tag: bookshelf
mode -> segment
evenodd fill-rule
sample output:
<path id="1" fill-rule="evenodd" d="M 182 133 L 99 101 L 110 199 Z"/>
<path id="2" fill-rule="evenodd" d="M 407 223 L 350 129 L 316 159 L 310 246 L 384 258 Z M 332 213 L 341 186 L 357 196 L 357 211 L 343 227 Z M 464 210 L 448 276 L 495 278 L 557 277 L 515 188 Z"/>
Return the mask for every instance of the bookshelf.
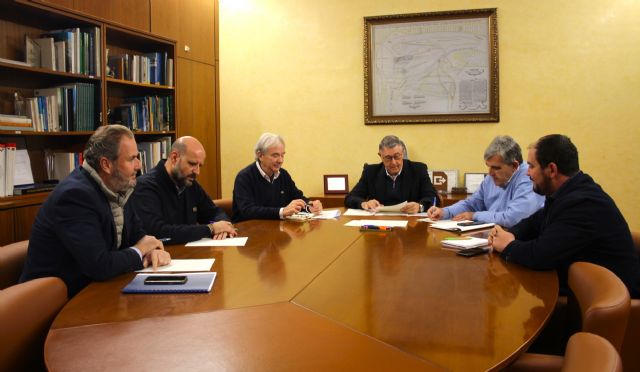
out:
<path id="1" fill-rule="evenodd" d="M 38 119 L 45 120 L 35 130 L 11 129 L 11 123 L 0 120 L 0 143 L 16 143 L 18 149 L 26 149 L 29 155 L 34 182 L 42 182 L 47 179 L 44 150 L 67 153 L 80 153 L 96 126 L 119 123 L 132 127 L 138 142 L 152 142 L 168 138 L 175 139 L 177 132 L 175 66 L 166 70 L 167 60 L 175 61 L 175 41 L 136 29 L 132 29 L 86 14 L 69 11 L 40 2 L 21 0 L 0 0 L 0 32 L 5 40 L 0 46 L 0 114 L 14 115 L 13 94 L 18 91 L 33 108 L 47 107 L 46 114 L 38 111 Z M 39 207 L 48 193 L 0 197 L 0 245 L 28 238 L 31 225 Z M 64 55 L 55 54 L 54 71 L 50 60 L 42 66 L 26 65 L 28 48 L 27 37 L 34 39 L 52 37 Z M 127 55 L 138 60 L 135 79 L 109 74 L 107 53 L 111 55 Z M 71 56 L 66 56 L 67 45 L 80 46 L 75 70 L 68 67 Z M 139 58 L 161 57 L 162 72 L 158 71 L 158 65 L 150 62 L 139 63 Z M 35 92 L 45 92 L 58 98 L 49 100 L 37 98 Z M 59 40 L 52 36 L 55 31 L 68 31 Z M 70 34 L 81 35 L 74 39 Z M 57 113 L 53 110 L 52 105 L 56 105 Z M 113 115 L 120 110 L 120 115 Z"/>

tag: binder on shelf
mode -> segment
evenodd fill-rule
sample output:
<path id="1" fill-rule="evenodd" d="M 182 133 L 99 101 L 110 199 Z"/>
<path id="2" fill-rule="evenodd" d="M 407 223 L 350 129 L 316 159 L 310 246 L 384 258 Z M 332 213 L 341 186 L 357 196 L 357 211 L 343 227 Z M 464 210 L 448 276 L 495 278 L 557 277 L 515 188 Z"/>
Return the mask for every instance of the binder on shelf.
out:
<path id="1" fill-rule="evenodd" d="M 7 196 L 6 191 L 5 181 L 6 175 L 6 167 L 5 163 L 6 155 L 5 157 L 6 152 L 4 143 L 0 143 L 0 197 L 5 197 Z"/>
<path id="2" fill-rule="evenodd" d="M 14 184 L 14 180 L 16 153 L 16 143 L 5 143 L 5 167 L 4 178 L 5 196 L 8 196 L 12 194 Z"/>
<path id="3" fill-rule="evenodd" d="M 165 273 L 159 274 L 152 274 L 138 273 L 131 282 L 128 283 L 122 290 L 123 293 L 137 293 L 141 294 L 158 293 L 207 293 L 211 291 L 214 282 L 217 274 L 216 272 L 196 272 L 192 273 L 168 274 Z M 182 284 L 145 284 L 145 279 L 154 276 L 187 276 L 187 281 Z"/>

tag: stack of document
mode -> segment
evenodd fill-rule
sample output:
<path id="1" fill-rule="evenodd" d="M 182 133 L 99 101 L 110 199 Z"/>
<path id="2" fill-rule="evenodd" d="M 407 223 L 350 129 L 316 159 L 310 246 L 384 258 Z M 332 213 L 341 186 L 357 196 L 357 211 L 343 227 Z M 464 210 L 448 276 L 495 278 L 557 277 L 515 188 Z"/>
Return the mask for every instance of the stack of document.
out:
<path id="1" fill-rule="evenodd" d="M 465 249 L 488 246 L 488 240 L 483 238 L 469 237 L 449 237 L 451 238 L 446 238 L 441 241 L 442 246 L 449 248 L 458 249 Z"/>
<path id="2" fill-rule="evenodd" d="M 463 221 L 443 220 L 431 224 L 430 227 L 443 230 L 458 232 L 463 232 L 473 230 L 489 228 L 494 226 L 494 223 L 482 223 L 470 225 L 464 225 L 467 223 L 473 223 L 473 221 Z"/>

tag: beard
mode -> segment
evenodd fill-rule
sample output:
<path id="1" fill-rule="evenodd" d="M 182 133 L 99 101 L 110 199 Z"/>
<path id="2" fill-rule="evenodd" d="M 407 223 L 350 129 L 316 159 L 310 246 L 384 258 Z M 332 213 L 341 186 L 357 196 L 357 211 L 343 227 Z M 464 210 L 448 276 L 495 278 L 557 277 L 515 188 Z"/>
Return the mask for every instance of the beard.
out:
<path id="1" fill-rule="evenodd" d="M 125 175 L 117 169 L 116 169 L 113 175 L 112 179 L 114 186 L 115 190 L 114 191 L 118 193 L 124 193 L 131 189 L 135 187 L 136 183 L 136 178 L 131 179 L 131 176 L 127 176 Z"/>
<path id="2" fill-rule="evenodd" d="M 539 184 L 533 183 L 533 191 L 538 194 L 544 196 L 549 196 L 554 193 L 553 192 L 552 186 L 551 179 L 543 175 L 543 177 L 540 183 Z"/>
<path id="3" fill-rule="evenodd" d="M 196 179 L 197 175 L 195 173 L 189 174 L 191 175 L 186 175 L 181 172 L 178 166 L 177 166 L 172 169 L 171 175 L 175 183 L 179 188 L 191 186 Z"/>

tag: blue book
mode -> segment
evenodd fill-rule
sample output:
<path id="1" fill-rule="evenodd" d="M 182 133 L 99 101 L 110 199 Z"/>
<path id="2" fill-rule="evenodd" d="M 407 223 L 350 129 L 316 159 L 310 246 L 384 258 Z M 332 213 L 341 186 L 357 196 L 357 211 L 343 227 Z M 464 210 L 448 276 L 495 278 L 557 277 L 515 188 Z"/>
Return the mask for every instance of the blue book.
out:
<path id="1" fill-rule="evenodd" d="M 216 272 L 195 272 L 193 273 L 174 273 L 170 274 L 166 273 L 140 273 L 135 276 L 134 279 L 125 286 L 122 291 L 124 293 L 207 293 L 211 291 L 214 282 L 217 274 Z M 186 277 L 185 283 L 175 284 L 159 284 L 157 283 L 151 284 L 147 281 L 149 277 L 154 278 Z"/>

